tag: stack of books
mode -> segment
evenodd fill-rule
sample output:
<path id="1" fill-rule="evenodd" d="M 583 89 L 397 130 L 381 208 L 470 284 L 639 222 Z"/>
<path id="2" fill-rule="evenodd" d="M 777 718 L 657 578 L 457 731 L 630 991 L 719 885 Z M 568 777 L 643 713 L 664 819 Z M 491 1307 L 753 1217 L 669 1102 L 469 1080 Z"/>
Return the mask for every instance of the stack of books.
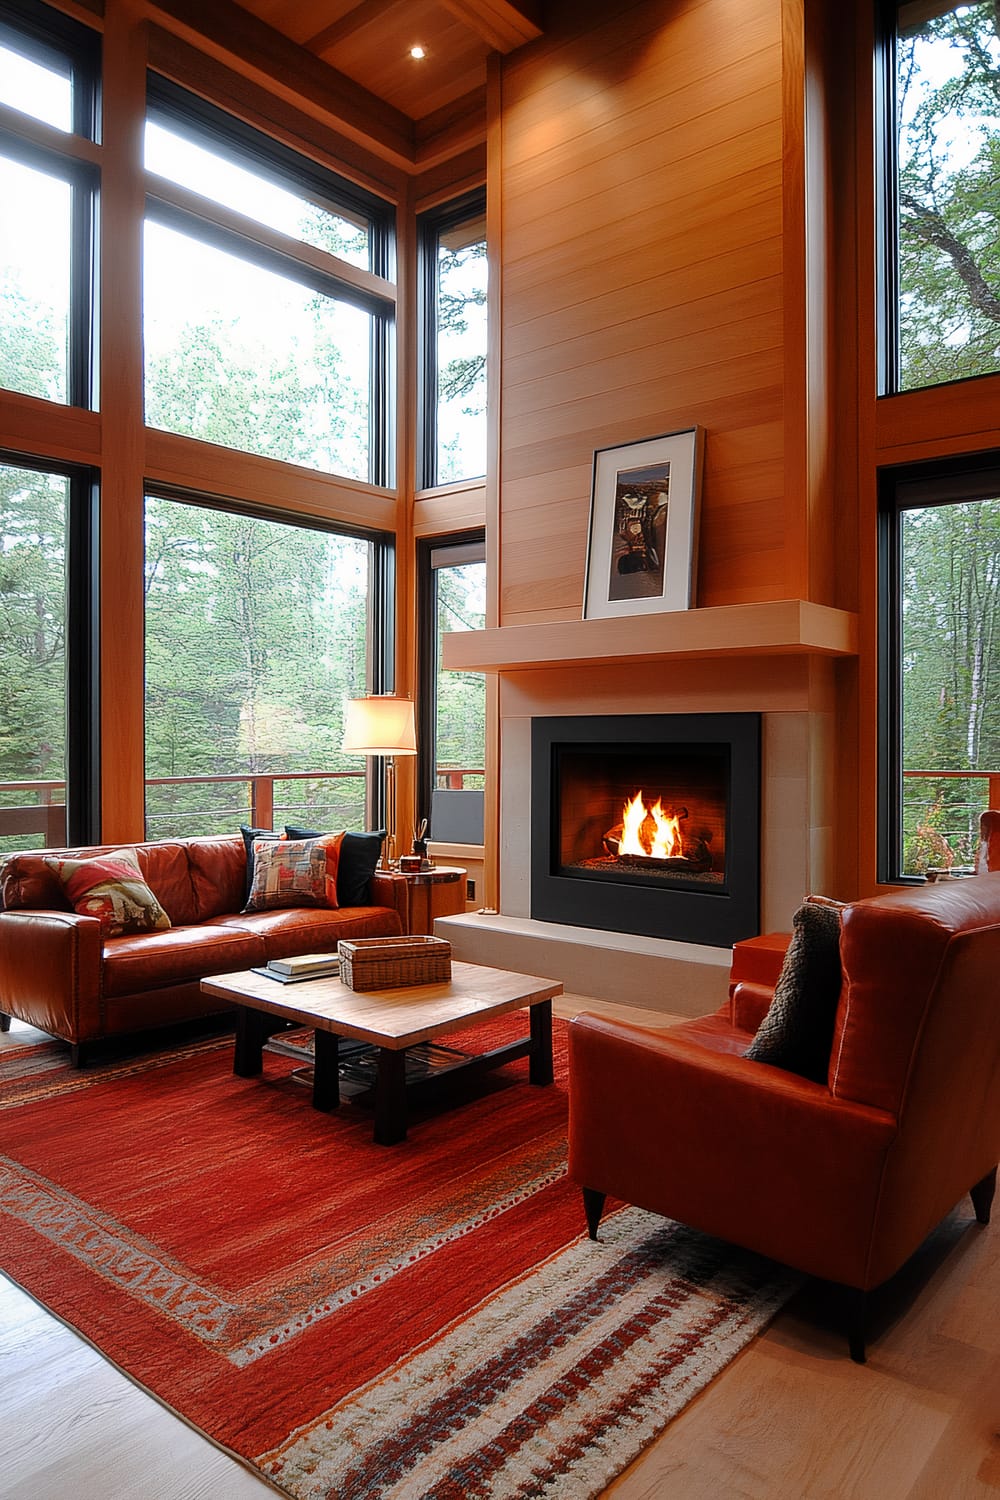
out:
<path id="1" fill-rule="evenodd" d="M 340 960 L 338 953 L 315 953 L 270 960 L 263 971 L 270 977 L 284 983 L 289 983 L 339 974 Z"/>

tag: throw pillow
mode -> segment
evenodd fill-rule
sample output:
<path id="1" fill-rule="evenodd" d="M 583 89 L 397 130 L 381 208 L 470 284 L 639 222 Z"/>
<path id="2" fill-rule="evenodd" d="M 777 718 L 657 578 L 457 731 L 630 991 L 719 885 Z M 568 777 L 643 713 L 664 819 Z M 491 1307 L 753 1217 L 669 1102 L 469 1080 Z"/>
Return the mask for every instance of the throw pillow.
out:
<path id="1" fill-rule="evenodd" d="M 772 1002 L 745 1056 L 753 1060 L 765 1062 L 821 1083 L 827 1079 L 836 1010 L 842 983 L 840 955 L 841 904 L 808 896 L 793 917 L 793 932 L 774 991 Z"/>
<path id="2" fill-rule="evenodd" d="M 342 833 L 302 840 L 268 838 L 253 840 L 254 870 L 253 883 L 243 911 L 247 912 L 305 906 L 338 907 L 336 884 Z"/>
<path id="3" fill-rule="evenodd" d="M 275 841 L 281 836 L 272 830 L 252 828 L 246 825 L 240 825 L 240 829 L 244 842 L 246 852 L 247 872 L 246 877 L 245 900 L 249 899 L 250 892 L 253 884 L 254 868 L 254 841 L 260 839 Z"/>
<path id="4" fill-rule="evenodd" d="M 369 891 L 371 878 L 378 864 L 386 834 L 385 830 L 364 833 L 344 832 L 337 875 L 337 897 L 339 906 L 359 906 L 369 904 Z M 285 833 L 289 839 L 320 837 L 320 831 L 286 824 Z"/>
<path id="5" fill-rule="evenodd" d="M 131 933 L 171 928 L 170 918 L 144 880 L 135 852 L 130 849 L 122 849 L 85 859 L 51 856 L 45 858 L 45 863 L 59 879 L 76 913 L 97 917 L 105 938 Z"/>

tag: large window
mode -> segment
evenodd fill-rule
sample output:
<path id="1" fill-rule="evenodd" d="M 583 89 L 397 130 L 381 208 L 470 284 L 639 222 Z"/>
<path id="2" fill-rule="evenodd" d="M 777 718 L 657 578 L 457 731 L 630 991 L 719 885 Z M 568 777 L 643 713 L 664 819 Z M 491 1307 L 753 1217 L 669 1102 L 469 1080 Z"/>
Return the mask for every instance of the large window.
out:
<path id="1" fill-rule="evenodd" d="M 420 223 L 422 375 L 420 484 L 425 487 L 481 477 L 486 473 L 487 311 L 487 256 L 484 194 L 477 193 L 442 211 L 426 215 Z"/>
<path id="2" fill-rule="evenodd" d="M 146 501 L 146 738 L 147 830 L 150 837 L 230 830 L 248 819 L 257 826 L 281 826 L 285 822 L 360 829 L 365 826 L 365 764 L 341 751 L 344 700 L 365 694 L 377 672 L 370 632 L 375 574 L 384 545 L 374 540 L 151 494 Z"/>
<path id="3" fill-rule="evenodd" d="M 883 813 L 882 879 L 925 877 L 940 870 L 968 869 L 974 860 L 980 813 L 1000 785 L 1000 459 L 898 470 L 883 477 L 883 575 L 887 608 L 884 636 Z"/>
<path id="4" fill-rule="evenodd" d="M 391 339 L 394 307 L 389 282 L 383 295 L 373 279 L 389 269 L 391 216 L 386 206 L 160 82 L 152 83 L 145 147 L 150 186 L 144 261 L 146 385 L 146 420 L 151 426 L 365 482 L 390 483 Z"/>
<path id="5" fill-rule="evenodd" d="M 890 9 L 896 30 L 887 38 L 888 162 L 895 160 L 895 173 L 887 173 L 885 200 L 886 241 L 884 307 L 887 333 L 883 391 L 908 390 L 1000 370 L 1000 15 L 994 3 L 959 4 L 952 0 L 906 0 Z"/>
<path id="6" fill-rule="evenodd" d="M 449 632 L 483 629 L 486 618 L 486 576 L 485 543 L 480 535 L 442 540 L 422 546 L 420 567 L 422 638 L 420 683 L 422 711 L 421 756 L 422 804 L 432 840 L 477 844 L 483 842 L 486 725 L 486 681 L 482 673 L 447 671 L 442 668 L 442 636 Z"/>
<path id="7" fill-rule="evenodd" d="M 91 579 L 96 515 L 91 477 L 83 473 L 49 471 L 12 461 L 0 461 L 0 854 L 16 849 L 59 846 L 74 838 L 84 841 L 96 836 L 96 762 L 90 738 L 95 716 L 93 666 L 96 650 Z"/>
<path id="8" fill-rule="evenodd" d="M 52 20 L 32 26 L 19 14 L 16 20 L 0 7 L 0 103 L 51 128 L 51 144 L 37 138 L 38 132 L 0 131 L 0 387 L 64 404 L 87 405 L 92 403 L 91 289 L 94 257 L 93 229 L 96 175 L 92 166 L 75 155 L 74 137 L 93 138 L 95 124 L 96 44 L 89 33 L 52 13 Z"/>

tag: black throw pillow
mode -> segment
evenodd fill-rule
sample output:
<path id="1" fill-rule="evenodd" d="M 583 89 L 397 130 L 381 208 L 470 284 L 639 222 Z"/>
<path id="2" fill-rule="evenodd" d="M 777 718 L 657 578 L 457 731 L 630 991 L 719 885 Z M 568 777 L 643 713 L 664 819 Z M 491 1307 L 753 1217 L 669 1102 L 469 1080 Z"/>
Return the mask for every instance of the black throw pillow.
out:
<path id="1" fill-rule="evenodd" d="M 386 834 L 385 830 L 363 833 L 345 832 L 341 845 L 336 884 L 338 906 L 361 906 L 370 903 L 369 889 L 372 876 L 377 866 Z M 298 839 L 322 836 L 321 831 L 308 829 L 293 825 L 286 825 L 285 832 L 288 838 Z"/>
<path id="2" fill-rule="evenodd" d="M 794 914 L 792 935 L 770 1005 L 746 1054 L 747 1058 L 776 1066 L 818 1082 L 827 1081 L 836 1011 L 842 984 L 840 953 L 841 911 L 839 903 L 806 900 Z"/>
<path id="3" fill-rule="evenodd" d="M 265 839 L 269 841 L 277 841 L 281 835 L 270 829 L 251 828 L 245 825 L 240 825 L 240 831 L 243 837 L 246 851 L 247 876 L 244 897 L 244 907 L 248 898 L 253 885 L 254 873 L 254 857 L 253 844 L 255 839 Z"/>

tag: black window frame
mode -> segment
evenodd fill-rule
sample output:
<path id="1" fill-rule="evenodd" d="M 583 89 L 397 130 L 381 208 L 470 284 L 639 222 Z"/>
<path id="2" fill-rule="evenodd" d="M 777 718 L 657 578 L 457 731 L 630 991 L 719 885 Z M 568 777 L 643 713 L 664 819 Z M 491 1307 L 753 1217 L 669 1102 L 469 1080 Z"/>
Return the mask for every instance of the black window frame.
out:
<path id="1" fill-rule="evenodd" d="M 58 148 L 21 135 L 15 125 L 0 124 L 0 155 L 67 182 L 71 192 L 70 267 L 70 308 L 66 406 L 95 410 L 98 403 L 96 329 L 97 309 L 97 234 L 100 176 L 98 167 Z M 72 81 L 73 119 L 68 141 L 75 136 L 97 143 L 100 131 L 101 36 L 81 24 L 33 0 L 0 0 L 0 41 L 17 42 L 17 50 L 41 64 L 64 72 Z M 39 122 L 32 116 L 24 116 L 29 130 Z"/>
<path id="2" fill-rule="evenodd" d="M 366 691 L 372 693 L 390 693 L 394 692 L 395 586 L 396 541 L 393 533 L 284 509 L 279 507 L 188 488 L 168 481 L 147 481 L 143 487 L 143 512 L 145 529 L 145 501 L 150 497 L 310 530 L 354 538 L 371 544 L 371 561 L 369 577 L 368 654 L 368 681 Z M 370 828 L 384 827 L 386 807 L 385 761 L 377 756 L 373 761 L 372 775 L 366 781 L 366 819 Z M 145 786 L 145 690 L 144 686 L 143 731 Z M 146 628 L 144 608 L 143 633 Z"/>
<path id="3" fill-rule="evenodd" d="M 486 215 L 486 188 L 481 186 L 440 207 L 420 215 L 417 220 L 417 321 L 418 337 L 416 483 L 418 489 L 434 489 L 440 482 L 438 476 L 438 248 L 441 234 Z M 470 475 L 453 483 L 467 483 L 485 477 Z"/>
<path id="4" fill-rule="evenodd" d="M 878 661 L 878 785 L 877 878 L 881 884 L 924 885 L 925 876 L 903 874 L 899 868 L 903 827 L 902 610 L 900 517 L 907 510 L 994 498 L 1000 494 L 1000 448 L 883 468 L 878 475 L 878 578 L 879 602 Z"/>
<path id="5" fill-rule="evenodd" d="M 65 722 L 66 846 L 83 846 L 100 842 L 101 822 L 100 659 L 99 573 L 100 559 L 99 542 L 100 502 L 97 470 L 6 449 L 0 451 L 0 465 L 61 477 L 69 482 L 66 524 L 66 569 Z"/>
<path id="6" fill-rule="evenodd" d="M 437 733 L 437 587 L 436 575 L 439 569 L 450 565 L 446 557 L 450 553 L 455 554 L 455 563 L 472 548 L 482 552 L 482 561 L 486 560 L 486 533 L 484 527 L 418 540 L 416 556 L 417 642 L 418 657 L 416 803 L 417 820 L 427 818 L 430 825 L 430 838 L 435 838 L 431 821 L 432 797 L 436 782 Z"/>
<path id="7" fill-rule="evenodd" d="M 874 103 L 875 107 L 874 200 L 875 230 L 875 321 L 876 397 L 881 398 L 912 394 L 999 376 L 1000 367 L 914 386 L 901 386 L 899 182 L 897 67 L 898 16 L 909 0 L 875 0 Z"/>
<path id="8" fill-rule="evenodd" d="M 370 273 L 391 281 L 395 271 L 395 208 L 391 203 L 351 183 L 154 72 L 148 72 L 146 118 L 161 121 L 196 144 L 225 155 L 281 186 L 294 185 L 331 208 L 364 217 L 368 221 Z M 145 217 L 300 283 L 317 293 L 359 308 L 372 315 L 369 369 L 369 483 L 388 488 L 394 481 L 395 382 L 392 369 L 395 344 L 395 304 L 291 254 L 285 254 L 252 238 L 252 224 L 245 233 L 180 207 L 155 191 L 156 173 L 148 173 Z"/>

